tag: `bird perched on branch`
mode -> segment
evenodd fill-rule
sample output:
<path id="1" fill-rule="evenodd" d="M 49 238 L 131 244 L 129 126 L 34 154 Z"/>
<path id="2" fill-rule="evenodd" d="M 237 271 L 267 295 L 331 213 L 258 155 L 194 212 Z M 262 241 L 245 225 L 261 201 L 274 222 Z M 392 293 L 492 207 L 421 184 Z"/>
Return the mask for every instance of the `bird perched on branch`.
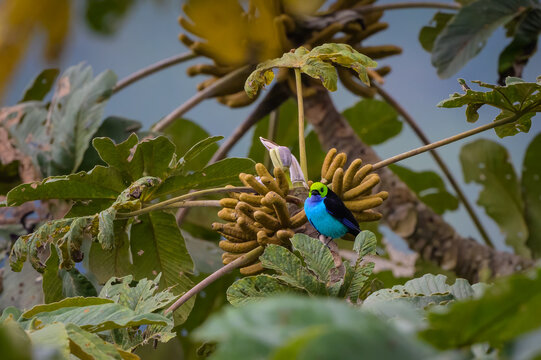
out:
<path id="1" fill-rule="evenodd" d="M 326 245 L 333 239 L 343 237 L 347 232 L 355 236 L 360 233 L 359 225 L 351 212 L 345 205 L 338 195 L 321 182 L 316 182 L 311 185 L 309 195 L 304 204 L 304 208 L 307 219 L 318 232 L 328 238 Z"/>

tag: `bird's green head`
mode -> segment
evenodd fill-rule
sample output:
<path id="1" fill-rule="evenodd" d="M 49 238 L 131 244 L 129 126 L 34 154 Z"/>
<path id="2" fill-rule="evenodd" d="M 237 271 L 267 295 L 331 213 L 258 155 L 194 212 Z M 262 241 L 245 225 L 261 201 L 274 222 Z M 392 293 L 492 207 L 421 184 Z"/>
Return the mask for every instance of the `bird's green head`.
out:
<path id="1" fill-rule="evenodd" d="M 328 193 L 328 187 L 324 184 L 320 182 L 316 182 L 312 184 L 310 188 L 309 197 L 311 197 L 313 195 L 319 195 L 322 197 L 326 197 Z"/>

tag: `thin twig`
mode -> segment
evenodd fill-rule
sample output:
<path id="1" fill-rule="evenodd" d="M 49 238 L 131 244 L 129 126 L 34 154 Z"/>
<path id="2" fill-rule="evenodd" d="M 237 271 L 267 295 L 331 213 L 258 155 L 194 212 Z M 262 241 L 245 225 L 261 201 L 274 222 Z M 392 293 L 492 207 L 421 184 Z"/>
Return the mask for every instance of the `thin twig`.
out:
<path id="1" fill-rule="evenodd" d="M 113 94 L 121 90 L 135 82 L 147 76 L 164 69 L 169 67 L 197 57 L 198 55 L 190 51 L 184 53 L 173 56 L 162 60 L 150 65 L 131 74 L 119 81 L 113 89 Z"/>
<path id="2" fill-rule="evenodd" d="M 192 297 L 201 291 L 212 283 L 235 269 L 239 268 L 248 263 L 258 258 L 263 253 L 264 249 L 262 246 L 258 246 L 258 247 L 243 255 L 219 269 L 207 277 L 197 284 L 178 299 L 175 303 L 165 310 L 164 315 L 177 309 Z"/>
<path id="3" fill-rule="evenodd" d="M 373 5 L 359 6 L 352 9 L 356 11 L 361 14 L 380 11 L 391 10 L 403 9 L 424 8 L 448 9 L 451 10 L 458 10 L 461 8 L 461 4 L 455 3 L 427 2 L 402 2 L 404 3 L 398 3 L 377 5 Z"/>
<path id="4" fill-rule="evenodd" d="M 161 131 L 171 123 L 202 101 L 214 95 L 218 92 L 227 87 L 231 86 L 231 81 L 237 77 L 247 75 L 252 66 L 246 65 L 231 72 L 210 85 L 201 91 L 198 92 L 193 96 L 166 116 L 153 126 L 152 130 L 157 132 Z"/>
<path id="5" fill-rule="evenodd" d="M 195 191 L 153 204 L 136 211 L 124 213 L 117 213 L 118 216 L 135 216 L 147 213 L 152 211 L 161 210 L 171 205 L 180 203 L 185 200 L 195 197 L 221 193 L 232 192 L 255 192 L 251 187 L 221 187 L 219 188 L 213 188 Z M 208 207 L 209 206 L 214 206 L 213 203 L 209 203 Z"/>
<path id="6" fill-rule="evenodd" d="M 301 73 L 299 68 L 294 68 L 295 73 L 296 87 L 298 107 L 298 128 L 300 161 L 301 169 L 306 180 L 308 177 L 307 160 L 305 143 L 304 130 L 304 111 L 302 91 Z"/>
<path id="7" fill-rule="evenodd" d="M 207 165 L 209 165 L 224 158 L 235 144 L 246 134 L 249 129 L 273 110 L 277 108 L 289 98 L 290 96 L 287 85 L 283 82 L 279 82 L 272 87 L 261 102 L 256 107 L 245 120 L 245 121 L 238 126 L 231 135 L 219 148 Z"/>
<path id="8" fill-rule="evenodd" d="M 381 161 L 373 165 L 373 171 L 408 158 L 425 152 L 454 142 L 493 128 L 514 122 L 521 117 L 525 113 L 529 111 L 527 110 L 504 119 L 492 122 L 450 137 L 441 140 L 400 154 Z"/>
<path id="9" fill-rule="evenodd" d="M 194 201 L 179 201 L 171 204 L 165 205 L 159 203 L 160 206 L 157 208 L 150 206 L 137 210 L 131 212 L 127 212 L 117 213 L 117 217 L 122 218 L 131 217 L 140 215 L 148 213 L 152 211 L 169 209 L 174 208 L 181 208 L 204 207 L 221 207 L 219 200 L 198 200 Z"/>
<path id="10" fill-rule="evenodd" d="M 442 171 L 457 194 L 482 237 L 487 245 L 494 248 L 494 246 L 476 213 L 456 180 L 445 163 L 436 150 L 431 150 L 430 153 Z M 374 81 L 372 85 L 377 91 L 383 99 L 387 101 L 405 120 L 424 144 L 427 145 L 431 143 L 426 135 L 415 121 L 405 109 L 388 93 L 376 83 Z"/>

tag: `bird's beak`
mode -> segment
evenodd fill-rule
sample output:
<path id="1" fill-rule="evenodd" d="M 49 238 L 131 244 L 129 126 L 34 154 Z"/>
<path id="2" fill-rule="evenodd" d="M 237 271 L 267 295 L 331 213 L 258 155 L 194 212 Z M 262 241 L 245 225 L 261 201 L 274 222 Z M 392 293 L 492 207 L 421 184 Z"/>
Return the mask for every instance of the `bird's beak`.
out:
<path id="1" fill-rule="evenodd" d="M 312 190 L 311 195 L 320 195 L 318 190 Z"/>

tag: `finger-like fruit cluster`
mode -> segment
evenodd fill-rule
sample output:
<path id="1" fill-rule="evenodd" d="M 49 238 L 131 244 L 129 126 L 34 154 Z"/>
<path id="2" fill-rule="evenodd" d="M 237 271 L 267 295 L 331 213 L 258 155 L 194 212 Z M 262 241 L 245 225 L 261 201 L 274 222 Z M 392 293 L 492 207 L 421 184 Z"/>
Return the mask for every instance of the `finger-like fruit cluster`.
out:
<path id="1" fill-rule="evenodd" d="M 362 165 L 362 159 L 355 159 L 345 171 L 343 168 L 347 161 L 347 157 L 345 153 L 339 153 L 333 148 L 327 154 L 323 163 L 321 173 L 321 182 L 325 183 L 343 200 L 345 205 L 349 208 L 359 223 L 375 221 L 382 219 L 382 214 L 372 209 L 382 204 L 384 200 L 388 198 L 388 191 L 381 191 L 373 194 L 373 190 L 380 182 L 379 175 L 373 172 L 372 164 Z"/>
<path id="2" fill-rule="evenodd" d="M 258 247 L 273 243 L 290 248 L 290 239 L 294 234 L 296 229 L 303 225 L 307 221 L 304 211 L 299 211 L 302 200 L 289 194 L 289 182 L 283 170 L 279 168 L 275 168 L 272 176 L 263 164 L 258 163 L 255 168 L 258 176 L 242 173 L 238 177 L 248 187 L 253 189 L 255 193 L 231 193 L 229 197 L 221 199 L 220 203 L 223 208 L 217 213 L 220 218 L 227 221 L 227 223 L 213 223 L 213 229 L 220 233 L 225 239 L 218 244 L 225 252 L 222 256 L 223 263 L 227 264 L 244 254 Z M 253 263 L 241 268 L 240 272 L 245 275 L 256 274 L 264 269 L 257 258 Z"/>
<path id="3" fill-rule="evenodd" d="M 289 181 L 282 168 L 275 168 L 272 175 L 263 164 L 258 163 L 255 168 L 258 176 L 242 173 L 238 176 L 243 184 L 252 189 L 254 193 L 232 193 L 227 197 L 220 200 L 221 209 L 217 215 L 227 223 L 213 223 L 213 228 L 225 238 L 218 245 L 225 251 L 222 257 L 223 263 L 227 264 L 257 247 L 264 247 L 268 244 L 274 244 L 290 248 L 290 239 L 307 221 L 303 208 L 301 199 L 290 194 Z M 382 204 L 389 194 L 384 190 L 372 195 L 373 190 L 380 182 L 379 176 L 372 172 L 372 164 L 363 165 L 360 159 L 355 160 L 344 170 L 347 158 L 345 153 L 338 153 L 336 149 L 331 149 L 327 154 L 322 167 L 321 182 L 327 183 L 351 211 L 359 222 L 368 222 L 380 220 L 382 215 L 372 209 Z M 260 261 L 256 259 L 251 263 L 239 269 L 243 275 L 251 275 L 261 272 L 263 268 Z"/>
<path id="4" fill-rule="evenodd" d="M 380 21 L 383 11 L 374 11 L 353 17 L 354 12 L 348 9 L 372 4 L 377 0 L 361 0 L 353 2 L 337 0 L 330 3 L 328 9 L 322 8 L 309 14 L 310 21 L 305 21 L 289 2 L 270 0 L 251 1 L 247 8 L 240 5 L 242 1 L 205 2 L 213 8 L 204 9 L 204 3 L 199 0 L 190 0 L 183 7 L 185 15 L 179 16 L 179 23 L 187 33 L 197 36 L 200 40 L 183 33 L 179 34 L 179 40 L 196 54 L 212 59 L 214 64 L 195 64 L 187 69 L 188 75 L 193 76 L 201 74 L 211 76 L 198 85 L 198 90 L 203 90 L 227 74 L 244 65 L 255 64 L 280 55 L 302 45 L 308 49 L 327 43 L 345 43 L 351 45 L 358 51 L 375 60 L 402 53 L 402 49 L 394 45 L 367 46 L 364 43 L 367 38 L 387 28 L 388 24 Z M 220 102 L 230 107 L 242 107 L 251 104 L 257 97 L 251 98 L 244 92 L 243 87 L 247 74 L 228 82 L 227 86 L 214 94 Z M 362 97 L 374 97 L 375 89 L 363 85 L 354 70 L 338 68 L 338 75 L 343 85 L 350 91 Z M 248 25 L 242 32 L 239 27 L 232 25 L 217 30 L 209 26 L 209 10 L 217 16 L 230 13 L 238 20 L 231 23 Z M 290 85 L 291 90 L 295 93 L 295 82 L 292 72 L 283 69 L 277 75 L 278 79 Z M 384 76 L 390 72 L 390 67 L 384 66 L 369 74 L 373 78 Z M 235 56 L 236 62 L 229 59 L 234 52 L 240 52 L 241 61 Z"/>

